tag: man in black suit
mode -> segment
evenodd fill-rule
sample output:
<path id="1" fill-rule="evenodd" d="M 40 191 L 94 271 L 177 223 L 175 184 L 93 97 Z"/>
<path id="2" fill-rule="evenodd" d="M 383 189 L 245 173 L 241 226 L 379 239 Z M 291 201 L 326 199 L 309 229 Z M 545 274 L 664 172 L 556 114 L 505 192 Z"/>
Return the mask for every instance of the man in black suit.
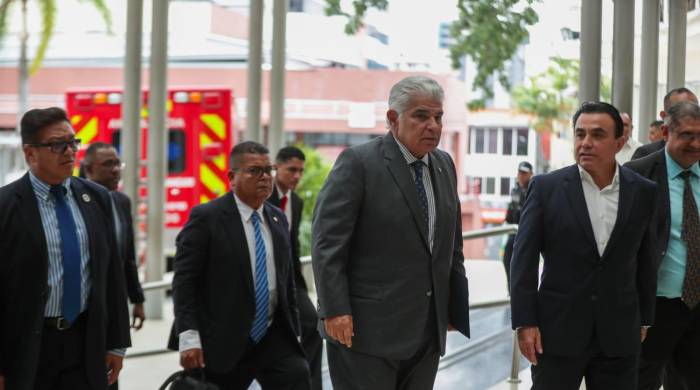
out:
<path id="1" fill-rule="evenodd" d="M 55 108 L 29 110 L 21 119 L 21 138 L 29 172 L 19 180 L 0 188 L 0 319 L 0 390 L 103 390 L 117 379 L 126 348 L 130 345 L 128 316 L 121 261 L 117 253 L 109 194 L 102 186 L 71 176 L 79 143 L 64 110 Z"/>
<path id="2" fill-rule="evenodd" d="M 682 87 L 671 90 L 664 96 L 664 108 L 660 113 L 661 120 L 664 121 L 670 107 L 680 102 L 693 102 L 698 105 L 698 100 L 695 94 L 687 88 Z M 664 149 L 666 142 L 664 138 L 639 147 L 637 148 L 632 156 L 632 160 L 644 157 L 657 151 Z"/>
<path id="3" fill-rule="evenodd" d="M 615 163 L 615 155 L 624 144 L 622 119 L 614 107 L 606 103 L 590 102 L 583 104 L 573 117 L 576 164 L 532 179 L 522 212 L 511 265 L 511 303 L 513 328 L 517 329 L 520 350 L 532 364 L 533 390 L 559 390 L 578 389 L 583 377 L 589 390 L 636 389 L 637 356 L 648 326 L 653 324 L 656 277 L 653 245 L 655 228 L 652 222 L 656 192 L 656 184 Z M 538 269 L 540 254 L 544 260 L 542 277 L 538 288 Z"/>
<path id="4" fill-rule="evenodd" d="M 455 166 L 449 155 L 437 148 L 441 136 L 444 92 L 438 83 L 428 77 L 412 76 L 403 79 L 392 87 L 386 117 L 390 132 L 364 144 L 348 148 L 339 156 L 319 195 L 313 218 L 312 261 L 319 303 L 319 329 L 325 338 L 331 379 L 335 390 L 358 389 L 431 389 L 434 383 L 440 355 L 445 353 L 446 332 L 450 326 L 469 336 L 468 291 L 463 258 L 460 203 L 457 195 Z"/>
<path id="5" fill-rule="evenodd" d="M 532 165 L 528 161 L 523 161 L 518 165 L 518 169 L 516 185 L 511 191 L 511 201 L 508 206 L 505 218 L 505 223 L 517 225 L 519 222 L 521 210 L 525 199 L 530 181 L 534 173 Z M 510 283 L 510 266 L 514 242 L 515 238 L 515 234 L 509 234 L 504 249 L 503 262 L 507 278 L 508 288 Z"/>
<path id="6" fill-rule="evenodd" d="M 87 178 L 103 186 L 109 190 L 113 205 L 116 239 L 121 257 L 124 264 L 124 275 L 126 283 L 126 288 L 129 299 L 133 306 L 132 315 L 132 328 L 140 330 L 145 320 L 144 301 L 144 294 L 139 280 L 131 208 L 131 200 L 125 195 L 117 190 L 123 166 L 115 148 L 111 145 L 101 142 L 96 142 L 87 147 L 82 165 Z"/>
<path id="7" fill-rule="evenodd" d="M 294 262 L 294 272 L 297 295 L 297 304 L 299 309 L 301 326 L 301 342 L 308 360 L 311 373 L 312 390 L 322 390 L 321 370 L 323 345 L 322 340 L 317 330 L 317 312 L 309 297 L 307 285 L 301 271 L 299 233 L 299 229 L 304 205 L 303 201 L 295 191 L 304 173 L 305 156 L 302 150 L 293 146 L 287 146 L 279 150 L 276 157 L 276 172 L 273 190 L 268 201 L 283 211 L 286 217 L 290 227 L 292 258 Z"/>
<path id="8" fill-rule="evenodd" d="M 639 381 L 639 390 L 658 390 L 661 384 L 661 374 L 665 366 L 674 373 L 664 379 L 664 390 L 700 389 L 700 277 L 700 218 L 697 205 L 700 201 L 700 112 L 698 105 L 690 102 L 681 102 L 670 107 L 663 129 L 667 142 L 665 148 L 643 158 L 628 163 L 629 168 L 656 182 L 659 188 L 658 199 L 655 203 L 658 207 L 658 251 L 655 260 L 659 268 L 657 280 L 655 321 L 642 348 Z"/>
<path id="9" fill-rule="evenodd" d="M 309 369 L 298 339 L 299 325 L 289 231 L 286 219 L 280 210 L 265 202 L 272 189 L 272 169 L 267 148 L 255 142 L 247 141 L 235 146 L 231 152 L 229 177 L 232 191 L 210 202 L 193 208 L 188 221 L 177 238 L 177 250 L 174 263 L 173 293 L 175 314 L 175 329 L 169 347 L 180 350 L 180 363 L 186 369 L 204 368 L 207 380 L 216 384 L 223 390 L 244 389 L 255 379 L 266 389 L 309 389 Z"/>

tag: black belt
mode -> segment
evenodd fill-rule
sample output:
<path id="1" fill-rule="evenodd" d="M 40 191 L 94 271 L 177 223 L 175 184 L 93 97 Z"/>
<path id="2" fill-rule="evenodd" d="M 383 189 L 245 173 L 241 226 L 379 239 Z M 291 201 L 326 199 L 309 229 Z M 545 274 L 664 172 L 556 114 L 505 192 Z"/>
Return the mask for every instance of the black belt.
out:
<path id="1" fill-rule="evenodd" d="M 74 326 L 83 318 L 82 312 L 72 323 L 67 320 L 63 317 L 46 317 L 44 320 L 44 327 L 61 331 L 67 330 Z"/>

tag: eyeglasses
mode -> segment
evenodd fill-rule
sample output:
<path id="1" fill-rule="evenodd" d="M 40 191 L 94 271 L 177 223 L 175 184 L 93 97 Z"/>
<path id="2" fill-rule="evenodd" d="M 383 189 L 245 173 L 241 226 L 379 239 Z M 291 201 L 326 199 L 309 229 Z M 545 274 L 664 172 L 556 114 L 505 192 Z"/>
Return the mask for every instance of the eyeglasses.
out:
<path id="1" fill-rule="evenodd" d="M 77 151 L 79 146 L 81 143 L 81 139 L 74 139 L 67 141 L 60 141 L 45 143 L 30 143 L 26 145 L 36 147 L 45 147 L 50 149 L 52 153 L 60 154 L 64 154 L 69 147 L 70 147 L 73 152 Z"/>
<path id="2" fill-rule="evenodd" d="M 674 134 L 682 141 L 685 142 L 700 141 L 700 133 L 688 132 L 679 132 Z"/>
<path id="3" fill-rule="evenodd" d="M 113 170 L 111 169 L 117 168 L 120 170 L 124 169 L 126 165 L 127 164 L 119 160 L 107 160 L 100 164 L 100 166 L 106 169 Z"/>
<path id="4" fill-rule="evenodd" d="M 268 175 L 271 175 L 273 171 L 276 171 L 276 167 L 275 167 L 271 165 L 265 167 L 257 166 L 252 166 L 244 169 L 238 168 L 233 170 L 238 171 L 242 171 L 254 177 L 261 177 L 264 173 Z"/>

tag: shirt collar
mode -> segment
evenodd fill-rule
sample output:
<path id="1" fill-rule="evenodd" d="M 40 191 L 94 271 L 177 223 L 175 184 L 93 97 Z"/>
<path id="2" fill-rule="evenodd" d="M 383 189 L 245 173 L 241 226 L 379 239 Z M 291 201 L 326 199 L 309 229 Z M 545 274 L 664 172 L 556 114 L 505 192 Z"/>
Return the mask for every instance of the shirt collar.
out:
<path id="1" fill-rule="evenodd" d="M 395 137 L 392 135 L 398 145 L 400 150 L 408 165 L 418 160 L 419 160 L 419 159 L 412 155 L 405 145 L 404 145 Z M 426 153 L 420 160 L 423 161 L 426 166 L 429 166 L 429 153 Z"/>
<path id="2" fill-rule="evenodd" d="M 580 174 L 582 181 L 585 181 L 592 185 L 596 188 L 599 188 L 595 182 L 592 177 L 581 165 L 577 164 Z M 609 188 L 614 189 L 619 185 L 619 164 L 615 163 L 615 173 L 612 181 L 609 185 L 604 188 L 605 189 Z"/>
<path id="3" fill-rule="evenodd" d="M 278 196 L 280 200 L 285 196 L 289 197 L 291 190 L 287 190 L 287 192 L 286 193 L 281 190 L 277 184 L 276 182 L 275 184 L 275 188 L 277 192 Z"/>
<path id="4" fill-rule="evenodd" d="M 669 178 L 674 179 L 678 177 L 682 172 L 686 170 L 679 165 L 670 155 L 667 148 L 664 148 L 667 168 L 667 174 Z M 700 177 L 700 167 L 697 162 L 688 169 L 695 177 Z"/>
<path id="5" fill-rule="evenodd" d="M 30 170 L 29 175 L 31 184 L 36 195 L 44 201 L 48 201 L 50 193 L 51 186 L 35 176 Z M 69 176 L 61 185 L 66 189 L 66 193 L 69 197 L 71 195 L 70 178 Z"/>
<path id="6" fill-rule="evenodd" d="M 246 204 L 234 193 L 235 202 L 238 208 L 239 212 L 243 218 L 244 222 L 249 222 L 252 216 L 253 212 L 257 212 L 262 222 L 263 220 L 263 214 L 264 202 L 258 209 L 254 209 Z"/>

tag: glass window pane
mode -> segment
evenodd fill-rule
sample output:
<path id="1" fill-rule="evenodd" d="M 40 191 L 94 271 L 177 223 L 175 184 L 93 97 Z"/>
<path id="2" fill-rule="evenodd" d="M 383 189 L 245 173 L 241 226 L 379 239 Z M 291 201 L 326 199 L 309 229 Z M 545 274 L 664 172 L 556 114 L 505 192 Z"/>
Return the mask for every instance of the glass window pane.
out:
<path id="1" fill-rule="evenodd" d="M 501 177 L 500 182 L 500 195 L 504 196 L 508 196 L 510 193 L 510 178 L 508 177 Z"/>
<path id="2" fill-rule="evenodd" d="M 489 132 L 488 145 L 488 153 L 492 153 L 493 154 L 497 153 L 497 133 L 498 133 L 497 129 L 489 129 L 488 132 Z"/>
<path id="3" fill-rule="evenodd" d="M 529 133 L 528 129 L 518 129 L 517 132 L 517 155 L 523 155 L 523 156 L 528 154 L 528 133 Z"/>
<path id="4" fill-rule="evenodd" d="M 186 138 L 184 129 L 169 129 L 168 150 L 168 173 L 180 173 L 184 171 L 186 166 L 185 153 L 186 148 L 185 145 Z"/>
<path id="5" fill-rule="evenodd" d="M 484 133 L 484 129 L 476 129 L 475 142 L 475 153 L 484 153 L 485 140 Z"/>
<path id="6" fill-rule="evenodd" d="M 489 194 L 495 194 L 495 178 L 493 177 L 487 177 L 486 180 L 486 193 Z"/>
<path id="7" fill-rule="evenodd" d="M 503 155 L 512 155 L 512 144 L 513 130 L 511 129 L 503 129 L 503 140 L 502 145 Z"/>

